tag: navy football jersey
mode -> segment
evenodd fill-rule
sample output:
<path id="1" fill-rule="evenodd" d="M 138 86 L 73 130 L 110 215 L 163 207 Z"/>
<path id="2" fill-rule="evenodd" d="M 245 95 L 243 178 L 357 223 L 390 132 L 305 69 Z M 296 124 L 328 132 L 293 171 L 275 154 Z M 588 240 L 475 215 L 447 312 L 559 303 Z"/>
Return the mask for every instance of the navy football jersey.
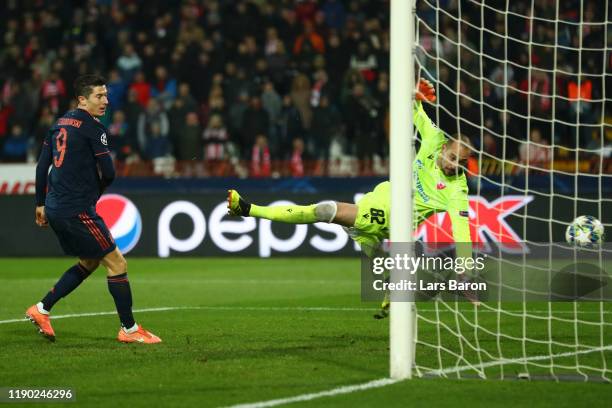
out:
<path id="1" fill-rule="evenodd" d="M 60 216 L 73 216 L 95 205 L 99 197 L 102 188 L 98 165 L 99 160 L 105 155 L 109 155 L 107 130 L 103 124 L 83 109 L 76 109 L 68 112 L 60 118 L 50 130 L 42 149 L 48 149 L 51 156 L 51 170 L 48 177 L 48 191 L 45 202 L 45 208 L 48 213 Z M 111 157 L 105 157 L 107 161 Z"/>

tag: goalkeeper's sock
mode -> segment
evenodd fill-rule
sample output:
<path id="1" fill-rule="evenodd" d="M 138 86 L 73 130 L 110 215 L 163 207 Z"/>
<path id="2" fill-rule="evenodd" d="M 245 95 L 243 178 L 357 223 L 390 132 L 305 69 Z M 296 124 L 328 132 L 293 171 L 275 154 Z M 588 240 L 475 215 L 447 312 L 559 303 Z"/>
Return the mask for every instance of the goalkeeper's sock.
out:
<path id="1" fill-rule="evenodd" d="M 317 204 L 307 205 L 309 206 L 291 205 L 267 206 L 259 206 L 252 204 L 251 205 L 249 216 L 267 219 L 280 222 L 295 224 L 306 224 L 318 222 L 317 216 L 315 211 Z"/>
<path id="2" fill-rule="evenodd" d="M 61 277 L 53 287 L 41 301 L 44 311 L 49 312 L 56 302 L 69 294 L 81 284 L 91 273 L 78 263 L 77 264 L 68 269 Z"/>
<path id="3" fill-rule="evenodd" d="M 107 277 L 108 289 L 113 297 L 120 320 L 123 327 L 128 329 L 133 327 L 135 323 L 132 311 L 132 296 L 129 281 L 126 273 Z"/>

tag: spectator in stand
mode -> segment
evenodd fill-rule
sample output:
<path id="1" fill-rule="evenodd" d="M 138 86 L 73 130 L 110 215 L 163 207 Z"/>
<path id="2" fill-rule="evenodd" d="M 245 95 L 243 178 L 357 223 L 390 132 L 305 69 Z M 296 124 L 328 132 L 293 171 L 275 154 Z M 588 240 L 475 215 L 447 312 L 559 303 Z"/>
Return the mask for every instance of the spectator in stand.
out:
<path id="1" fill-rule="evenodd" d="M 330 144 L 333 138 L 340 133 L 341 121 L 341 117 L 338 111 L 331 105 L 327 95 L 323 94 L 320 99 L 320 103 L 313 111 L 313 115 L 312 126 L 310 132 L 310 139 L 313 143 L 314 156 L 317 160 L 316 173 L 322 173 L 324 170 L 324 164 L 329 158 L 329 154 Z"/>
<path id="2" fill-rule="evenodd" d="M 378 102 L 373 98 L 366 94 L 364 84 L 356 83 L 353 87 L 353 91 L 347 105 L 346 116 L 348 139 L 354 148 L 354 152 L 360 161 L 360 173 L 366 175 L 373 175 L 372 161 L 374 154 L 379 152 L 382 141 L 376 131 L 380 113 Z"/>
<path id="3" fill-rule="evenodd" d="M 299 22 L 303 23 L 310 22 L 314 20 L 317 9 L 317 5 L 315 0 L 302 0 L 297 2 L 296 1 L 295 10 L 296 16 Z"/>
<path id="4" fill-rule="evenodd" d="M 351 69 L 346 72 L 342 81 L 342 86 L 340 92 L 340 103 L 345 111 L 353 92 L 354 89 L 357 84 L 361 85 L 366 95 L 369 96 L 369 89 L 366 84 L 365 80 L 358 70 Z"/>
<path id="5" fill-rule="evenodd" d="M 134 76 L 137 72 L 141 70 L 142 66 L 142 61 L 136 52 L 132 43 L 128 43 L 124 46 L 122 55 L 118 58 L 117 63 L 117 67 L 119 70 L 123 79 L 127 82 L 131 82 Z"/>
<path id="6" fill-rule="evenodd" d="M 32 155 L 37 158 L 39 157 L 41 148 L 44 140 L 48 134 L 50 127 L 54 125 L 55 120 L 55 116 L 53 115 L 48 107 L 43 107 L 41 111 L 40 116 L 35 127 L 33 131 L 33 135 L 34 139 L 33 144 Z"/>
<path id="7" fill-rule="evenodd" d="M 318 69 L 314 74 L 314 79 L 315 81 L 312 87 L 310 98 L 310 103 L 313 108 L 318 106 L 320 102 L 321 95 L 324 93 L 329 93 L 328 89 L 328 75 L 324 69 Z"/>
<path id="8" fill-rule="evenodd" d="M 9 122 L 11 118 L 14 113 L 13 107 L 4 103 L 0 100 L 0 147 L 2 147 L 3 142 L 8 134 L 9 132 Z"/>
<path id="9" fill-rule="evenodd" d="M 128 129 L 129 135 L 131 140 L 135 141 L 134 146 L 136 152 L 139 152 L 138 131 L 138 122 L 143 109 L 137 100 L 137 93 L 134 89 L 129 89 L 127 96 L 127 100 L 124 104 L 122 109 L 125 114 L 127 122 L 129 126 Z"/>
<path id="10" fill-rule="evenodd" d="M 266 142 L 266 150 L 267 148 L 267 139 L 266 135 L 270 125 L 268 113 L 263 108 L 261 99 L 257 94 L 250 97 L 249 106 L 244 113 L 244 115 L 241 132 L 241 150 L 248 153 L 254 145 L 257 137 L 263 136 Z"/>
<path id="11" fill-rule="evenodd" d="M 247 147 L 242 147 L 242 132 L 245 113 L 249 106 L 249 97 L 247 91 L 242 91 L 234 102 L 230 107 L 228 113 L 228 129 L 233 138 L 237 141 L 241 156 L 247 156 Z"/>
<path id="12" fill-rule="evenodd" d="M 302 74 L 298 74 L 292 81 L 290 96 L 293 104 L 300 113 L 301 123 L 306 132 L 310 129 L 312 118 L 311 93 L 311 86 L 310 81 L 306 75 Z M 305 139 L 306 133 L 300 136 Z"/>
<path id="13" fill-rule="evenodd" d="M 290 169 L 289 173 L 291 177 L 304 177 L 304 142 L 301 138 L 297 138 L 293 140 L 293 149 L 291 155 L 290 165 Z"/>
<path id="14" fill-rule="evenodd" d="M 259 56 L 259 50 L 257 45 L 256 38 L 252 35 L 246 35 L 238 45 L 237 50 L 237 64 L 245 70 L 247 76 L 251 76 L 254 71 L 256 61 Z"/>
<path id="15" fill-rule="evenodd" d="M 170 152 L 169 145 L 169 121 L 166 113 L 161 108 L 156 99 L 150 99 L 146 110 L 140 114 L 138 121 L 138 140 L 141 152 L 144 152 L 145 158 L 150 159 L 156 158 L 164 156 Z"/>
<path id="16" fill-rule="evenodd" d="M 168 72 L 165 66 L 161 65 L 158 65 L 155 70 L 155 79 L 151 88 L 151 96 L 157 99 L 161 103 L 163 110 L 169 110 L 177 96 L 177 83 L 176 79 L 168 77 Z"/>
<path id="17" fill-rule="evenodd" d="M 211 116 L 207 126 L 202 134 L 202 138 L 204 145 L 204 154 L 205 166 L 208 173 L 217 176 L 222 176 L 226 170 L 226 163 L 227 155 L 226 150 L 229 139 L 228 131 L 223 122 L 222 115 L 216 114 Z"/>
<path id="18" fill-rule="evenodd" d="M 187 113 L 183 118 L 182 122 L 183 122 L 179 129 L 180 131 L 176 133 L 176 137 L 173 141 L 175 156 L 178 161 L 198 161 L 202 159 L 201 127 L 199 121 L 197 113 L 192 111 Z"/>
<path id="19" fill-rule="evenodd" d="M 308 70 L 310 68 L 313 59 L 316 54 L 324 54 L 325 50 L 325 44 L 323 39 L 319 34 L 314 31 L 314 24 L 310 21 L 304 21 L 304 29 L 302 34 L 296 38 L 293 49 L 294 56 L 296 57 L 299 62 L 299 66 L 304 70 Z"/>
<path id="20" fill-rule="evenodd" d="M 549 76 L 543 71 L 533 69 L 530 81 L 531 81 L 531 89 L 529 89 L 529 78 L 523 79 L 520 84 L 520 88 L 524 93 L 524 100 L 529 94 L 530 102 L 531 114 L 545 119 L 550 118 L 550 113 L 552 104 L 551 91 L 551 82 Z"/>
<path id="21" fill-rule="evenodd" d="M 535 128 L 530 131 L 530 137 L 528 141 L 522 143 L 519 149 L 519 155 L 520 163 L 534 169 L 550 169 L 553 153 L 551 148 L 547 140 L 543 138 L 540 129 Z"/>
<path id="22" fill-rule="evenodd" d="M 275 84 L 282 84 L 285 80 L 287 76 L 287 71 L 289 64 L 289 57 L 287 53 L 285 45 L 283 42 L 279 42 L 275 52 L 268 55 L 266 57 L 267 64 L 269 73 L 272 80 Z"/>
<path id="23" fill-rule="evenodd" d="M 278 146 L 273 146 L 273 153 L 275 158 L 287 159 L 291 150 L 293 139 L 298 138 L 304 138 L 306 131 L 303 124 L 303 120 L 300 112 L 293 103 L 293 101 L 290 95 L 286 95 L 283 99 L 283 108 L 281 114 L 279 128 L 279 141 Z"/>
<path id="24" fill-rule="evenodd" d="M 266 40 L 264 48 L 264 55 L 268 56 L 276 54 L 283 43 L 279 37 L 277 27 L 271 26 L 266 28 Z"/>
<path id="25" fill-rule="evenodd" d="M 131 84 L 129 88 L 130 91 L 134 91 L 136 95 L 136 99 L 142 108 L 146 108 L 149 104 L 151 97 L 151 91 L 152 93 L 151 85 L 147 82 L 144 74 L 142 71 L 138 71 L 134 76 L 134 80 Z"/>
<path id="26" fill-rule="evenodd" d="M 271 146 L 278 146 L 279 140 L 279 130 L 278 128 L 282 111 L 282 99 L 275 89 L 273 83 L 269 80 L 264 83 L 263 88 L 262 96 L 261 96 L 263 108 L 267 112 L 269 120 L 269 128 L 268 133 Z"/>
<path id="27" fill-rule="evenodd" d="M 248 93 L 248 83 L 243 69 L 239 70 L 234 62 L 229 62 L 225 65 L 225 69 L 222 81 L 223 92 L 226 98 L 230 101 L 236 101 L 241 93 Z"/>
<path id="28" fill-rule="evenodd" d="M 207 102 L 201 105 L 201 123 L 207 123 L 211 115 L 215 114 L 219 114 L 225 117 L 225 101 L 224 96 L 223 89 L 220 83 L 215 83 L 211 89 Z"/>
<path id="29" fill-rule="evenodd" d="M 295 43 L 293 45 L 293 54 L 297 56 L 304 55 L 323 54 L 325 51 L 325 42 L 321 36 L 315 31 L 313 22 L 309 20 L 304 22 L 304 32 L 295 39 Z"/>
<path id="30" fill-rule="evenodd" d="M 590 77 L 584 75 L 580 77 L 580 81 L 576 78 L 569 80 L 567 84 L 567 92 L 569 100 L 569 117 L 567 121 L 571 123 L 578 122 L 579 132 L 579 140 L 576 140 L 576 132 L 571 129 L 568 142 L 569 146 L 582 147 L 586 147 L 590 138 L 590 134 L 593 130 L 592 124 L 596 122 L 597 113 L 593 99 L 593 82 Z"/>
<path id="31" fill-rule="evenodd" d="M 350 68 L 359 71 L 365 80 L 369 83 L 373 82 L 376 78 L 376 70 L 378 66 L 377 59 L 374 53 L 371 52 L 370 47 L 368 43 L 361 41 L 358 46 L 357 52 L 351 56 L 350 64 Z"/>
<path id="32" fill-rule="evenodd" d="M 165 157 L 169 154 L 170 148 L 168 138 L 163 133 L 159 122 L 154 122 L 149 126 L 147 128 L 148 132 L 145 137 L 145 142 L 143 150 L 147 159 L 152 160 Z"/>
<path id="33" fill-rule="evenodd" d="M 10 93 L 11 95 L 9 103 L 14 110 L 14 114 L 12 120 L 16 123 L 20 124 L 27 129 L 28 128 L 32 127 L 34 118 L 35 118 L 37 104 L 34 103 L 26 91 L 24 91 L 22 84 L 18 82 L 15 82 L 12 87 Z"/>
<path id="34" fill-rule="evenodd" d="M 59 76 L 58 72 L 52 71 L 48 79 L 43 82 L 41 89 L 41 99 L 42 103 L 49 107 L 52 112 L 56 115 L 60 113 L 60 106 L 66 96 L 66 87 L 63 80 Z"/>
<path id="35" fill-rule="evenodd" d="M 491 157 L 484 156 L 488 159 L 495 157 L 499 157 L 498 154 L 497 143 L 494 137 L 489 132 L 485 132 L 483 138 L 483 143 L 481 148 L 483 152 Z"/>
<path id="36" fill-rule="evenodd" d="M 255 137 L 255 143 L 251 150 L 251 167 L 250 176 L 258 178 L 267 177 L 271 177 L 271 157 L 267 139 L 264 134 L 260 134 Z"/>
<path id="37" fill-rule="evenodd" d="M 336 32 L 331 32 L 328 38 L 328 41 L 326 49 L 325 58 L 328 67 L 327 71 L 332 82 L 339 83 L 342 81 L 348 67 L 350 59 L 350 53 L 348 47 L 343 41 L 340 35 Z"/>
<path id="38" fill-rule="evenodd" d="M 107 88 L 109 104 L 112 110 L 119 110 L 123 108 L 123 106 L 127 90 L 127 84 L 122 78 L 119 74 L 119 71 L 115 69 L 112 69 L 106 86 Z"/>
<path id="39" fill-rule="evenodd" d="M 323 11 L 325 18 L 325 22 L 328 27 L 339 31 L 343 28 L 346 18 L 346 11 L 342 1 L 340 0 L 326 0 L 325 4 L 323 5 L 321 10 Z"/>
<path id="40" fill-rule="evenodd" d="M 156 76 L 156 69 L 159 65 L 160 58 L 154 45 L 148 42 L 140 51 L 142 63 L 141 69 L 144 73 L 146 78 L 150 80 L 154 80 Z"/>
<path id="41" fill-rule="evenodd" d="M 186 177 L 190 177 L 195 175 L 200 176 L 205 176 L 201 162 L 202 158 L 201 127 L 198 116 L 196 112 L 188 112 L 183 121 L 184 122 L 176 138 L 172 140 L 174 148 L 174 153 L 177 160 L 181 161 L 180 165 L 182 169 L 182 174 Z"/>
<path id="42" fill-rule="evenodd" d="M 121 162 L 127 161 L 125 160 L 134 154 L 136 150 L 134 147 L 134 141 L 131 137 L 130 127 L 126 119 L 125 113 L 121 110 L 114 110 L 112 122 L 108 127 L 109 133 L 110 133 L 109 142 L 110 148 L 117 160 Z"/>
<path id="43" fill-rule="evenodd" d="M 178 95 L 171 108 L 167 111 L 170 130 L 170 138 L 176 150 L 180 149 L 179 142 L 182 130 L 185 125 L 185 121 L 188 113 L 193 112 L 197 112 L 198 108 L 198 104 L 191 95 L 189 85 L 186 83 L 180 83 L 179 88 Z M 177 157 L 178 161 L 183 159 Z"/>
<path id="44" fill-rule="evenodd" d="M 29 138 L 27 134 L 24 131 L 22 126 L 18 124 L 14 124 L 11 128 L 10 134 L 4 143 L 2 151 L 2 160 L 8 162 L 25 162 L 27 157 Z"/>

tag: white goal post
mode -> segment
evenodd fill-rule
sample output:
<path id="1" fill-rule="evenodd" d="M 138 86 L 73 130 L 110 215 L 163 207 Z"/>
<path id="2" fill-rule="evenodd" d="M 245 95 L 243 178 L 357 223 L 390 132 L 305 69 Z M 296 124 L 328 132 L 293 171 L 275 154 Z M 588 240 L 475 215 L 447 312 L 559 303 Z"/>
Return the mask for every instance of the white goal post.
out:
<path id="1" fill-rule="evenodd" d="M 412 168 L 414 141 L 412 113 L 414 82 L 414 41 L 415 35 L 414 12 L 414 0 L 391 0 L 390 57 L 390 170 L 391 192 L 391 222 L 390 238 L 392 243 L 412 242 Z M 400 300 L 396 301 L 392 293 L 390 309 L 390 378 L 395 379 L 411 378 L 414 359 L 415 336 L 414 327 L 414 303 Z M 398 282 L 404 278 L 405 271 L 391 270 L 391 282 Z"/>

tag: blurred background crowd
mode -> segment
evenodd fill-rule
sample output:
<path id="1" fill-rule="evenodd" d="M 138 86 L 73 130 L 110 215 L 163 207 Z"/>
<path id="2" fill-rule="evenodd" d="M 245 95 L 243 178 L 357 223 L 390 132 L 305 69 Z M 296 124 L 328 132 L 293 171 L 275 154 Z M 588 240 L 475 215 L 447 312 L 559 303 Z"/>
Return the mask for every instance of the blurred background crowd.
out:
<path id="1" fill-rule="evenodd" d="M 118 168 L 124 175 L 156 173 L 191 176 L 237 176 L 368 175 L 387 173 L 389 85 L 389 0 L 146 0 L 6 0 L 0 3 L 0 159 L 4 162 L 35 161 L 44 135 L 57 117 L 75 106 L 71 82 L 82 73 L 99 73 L 107 77 L 110 106 L 104 119 Z M 486 8 L 469 1 L 418 0 L 420 74 L 437 82 L 440 103 L 429 113 L 447 133 L 466 133 L 483 152 L 481 159 L 525 163 L 550 168 L 554 160 L 597 162 L 610 157 L 610 106 L 605 104 L 605 95 L 612 95 L 612 82 L 604 75 L 612 72 L 612 59 L 609 46 L 612 29 L 595 1 L 585 0 L 582 13 L 579 0 L 557 1 L 486 1 Z"/>

